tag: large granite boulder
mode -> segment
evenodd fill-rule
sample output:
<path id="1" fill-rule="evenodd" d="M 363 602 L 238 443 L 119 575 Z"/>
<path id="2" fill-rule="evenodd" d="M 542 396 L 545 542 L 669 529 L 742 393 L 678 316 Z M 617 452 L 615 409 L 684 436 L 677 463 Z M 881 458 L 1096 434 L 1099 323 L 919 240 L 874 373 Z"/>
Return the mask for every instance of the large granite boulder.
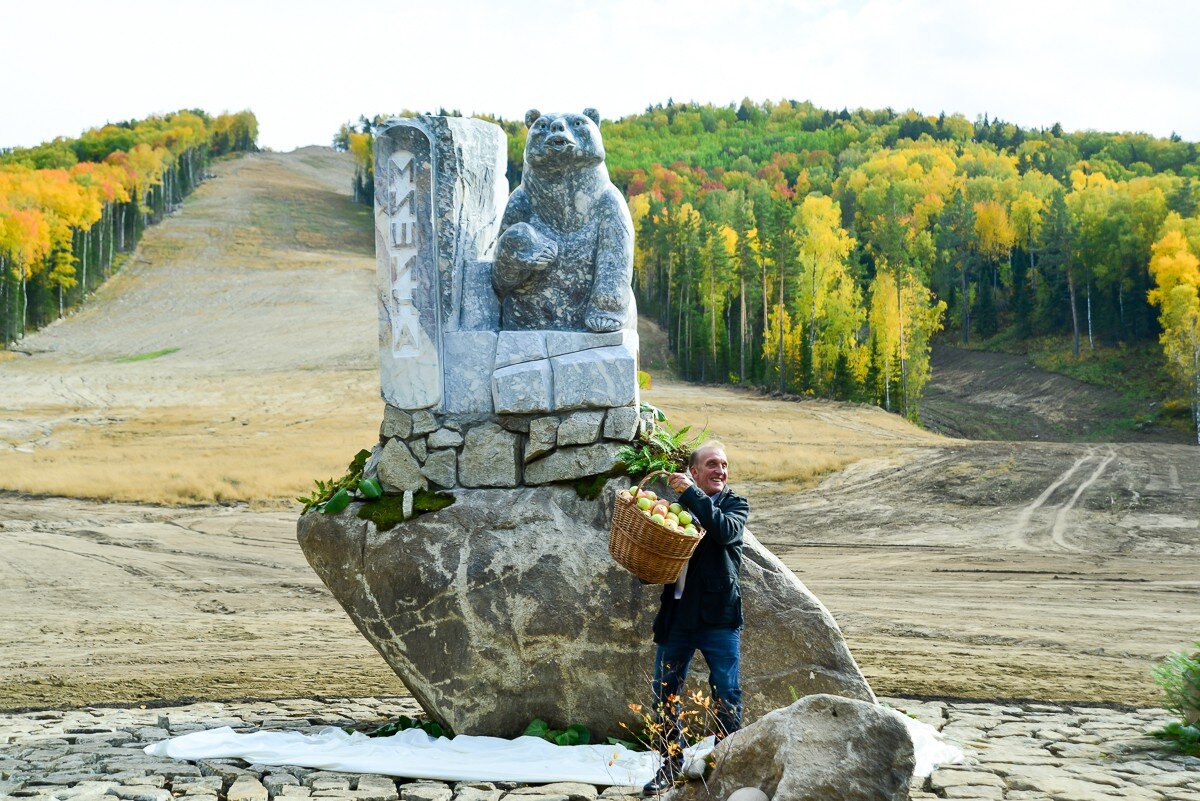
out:
<path id="1" fill-rule="evenodd" d="M 622 735 L 617 721 L 634 722 L 626 704 L 649 701 L 653 653 L 651 626 L 661 587 L 642 584 L 610 559 L 607 548 L 609 518 L 618 482 L 612 481 L 598 500 L 582 500 L 571 486 L 457 490 L 453 506 L 412 519 L 384 533 L 357 517 L 358 503 L 335 516 L 311 512 L 299 519 L 298 540 L 309 562 L 363 634 L 386 659 L 431 717 L 461 733 L 514 736 L 537 716 L 556 727 L 581 722 L 598 735 Z M 832 617 L 795 575 L 748 533 L 742 579 L 746 624 L 743 639 L 743 674 L 748 719 L 791 702 L 793 694 L 830 693 L 871 702 L 874 696 L 850 654 Z"/>
<path id="2" fill-rule="evenodd" d="M 914 747 L 906 726 L 895 713 L 876 705 L 826 694 L 805 697 L 788 706 L 771 712 L 719 744 L 711 756 L 716 766 L 705 781 L 691 781 L 669 792 L 665 801 L 723 801 L 742 788 L 757 788 L 777 801 L 907 801 L 915 764 Z"/>

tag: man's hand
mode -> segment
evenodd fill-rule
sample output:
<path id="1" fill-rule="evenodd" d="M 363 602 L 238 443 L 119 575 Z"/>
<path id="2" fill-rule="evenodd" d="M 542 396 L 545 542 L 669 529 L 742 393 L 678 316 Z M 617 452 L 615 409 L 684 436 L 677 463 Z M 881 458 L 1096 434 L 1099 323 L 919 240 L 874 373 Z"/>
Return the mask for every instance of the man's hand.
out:
<path id="1" fill-rule="evenodd" d="M 694 484 L 692 478 L 686 473 L 671 473 L 668 477 L 668 484 L 676 493 L 681 494 Z"/>

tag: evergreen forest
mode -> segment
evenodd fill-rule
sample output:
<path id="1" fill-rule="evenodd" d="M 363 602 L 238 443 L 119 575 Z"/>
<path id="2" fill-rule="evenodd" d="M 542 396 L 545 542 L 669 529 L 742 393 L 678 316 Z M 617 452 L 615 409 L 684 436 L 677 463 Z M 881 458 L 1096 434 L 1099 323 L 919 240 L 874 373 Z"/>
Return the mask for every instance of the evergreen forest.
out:
<path id="1" fill-rule="evenodd" d="M 115 271 L 146 229 L 172 210 L 203 178 L 210 159 L 230 153 L 255 149 L 258 122 L 250 111 L 212 117 L 199 110 L 189 110 L 94 128 L 73 139 L 62 137 L 31 147 L 0 150 L 0 345 L 8 347 L 32 331 L 62 316 Z"/>
<path id="2" fill-rule="evenodd" d="M 629 201 L 637 232 L 635 289 L 641 311 L 664 325 L 682 377 L 703 382 L 748 384 L 776 391 L 872 403 L 917 420 L 934 336 L 969 347 L 1060 347 L 1065 366 L 1106 348 L 1134 361 L 1149 354 L 1170 377 L 1167 402 L 1200 429 L 1200 151 L 1195 143 L 1143 134 L 1030 128 L 996 119 L 863 109 L 834 111 L 797 101 L 746 101 L 726 106 L 668 102 L 602 125 L 610 175 Z M 363 118 L 338 130 L 333 145 L 353 153 L 357 166 L 355 193 L 366 204 L 373 199 L 373 131 L 388 117 Z M 520 179 L 525 127 L 522 122 L 485 117 L 503 126 L 509 136 L 509 179 L 513 188 Z"/>

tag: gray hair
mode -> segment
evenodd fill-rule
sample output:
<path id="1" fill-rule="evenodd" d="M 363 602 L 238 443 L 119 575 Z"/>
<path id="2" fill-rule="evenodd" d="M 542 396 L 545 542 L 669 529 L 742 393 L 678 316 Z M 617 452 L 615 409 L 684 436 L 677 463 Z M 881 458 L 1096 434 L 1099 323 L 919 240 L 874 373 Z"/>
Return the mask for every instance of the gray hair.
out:
<path id="1" fill-rule="evenodd" d="M 705 451 L 712 450 L 718 450 L 725 451 L 725 446 L 719 440 L 709 440 L 702 444 L 693 451 L 689 459 L 688 467 L 693 468 L 697 466 L 699 454 Z"/>

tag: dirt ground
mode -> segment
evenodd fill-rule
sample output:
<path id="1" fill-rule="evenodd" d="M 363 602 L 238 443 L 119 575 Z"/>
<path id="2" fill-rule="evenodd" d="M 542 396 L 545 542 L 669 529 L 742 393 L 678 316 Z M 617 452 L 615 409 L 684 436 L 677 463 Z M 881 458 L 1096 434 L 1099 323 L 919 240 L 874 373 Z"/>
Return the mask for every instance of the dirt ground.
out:
<path id="1" fill-rule="evenodd" d="M 315 478 L 340 474 L 352 453 L 375 440 L 379 417 L 370 220 L 347 196 L 351 165 L 341 154 L 309 147 L 291 154 L 259 154 L 216 165 L 214 178 L 169 219 L 149 231 L 135 259 L 81 312 L 22 342 L 23 354 L 0 361 L 0 709 L 174 700 L 403 693 L 401 684 L 353 627 L 308 567 L 294 540 L 295 496 Z M 940 437 L 876 409 L 817 401 L 798 403 L 671 382 L 663 370 L 646 396 L 679 424 L 707 425 L 728 443 L 736 484 L 752 498 L 752 530 L 801 576 L 835 614 L 872 685 L 881 693 L 1148 703 L 1157 700 L 1148 670 L 1157 658 L 1200 637 L 1200 464 L 1194 447 L 1169 444 L 1079 444 L 971 442 Z"/>
<path id="2" fill-rule="evenodd" d="M 1057 441 L 1088 442 L 1125 441 L 1191 444 L 1195 438 L 1186 430 L 1150 422 L 1156 405 L 1146 400 L 1127 397 L 1115 389 L 1091 384 L 1039 368 L 1021 355 L 964 349 L 943 344 L 934 344 L 931 356 L 932 380 L 925 390 L 920 409 L 922 423 L 930 429 L 954 437 L 1014 441 Z"/>

